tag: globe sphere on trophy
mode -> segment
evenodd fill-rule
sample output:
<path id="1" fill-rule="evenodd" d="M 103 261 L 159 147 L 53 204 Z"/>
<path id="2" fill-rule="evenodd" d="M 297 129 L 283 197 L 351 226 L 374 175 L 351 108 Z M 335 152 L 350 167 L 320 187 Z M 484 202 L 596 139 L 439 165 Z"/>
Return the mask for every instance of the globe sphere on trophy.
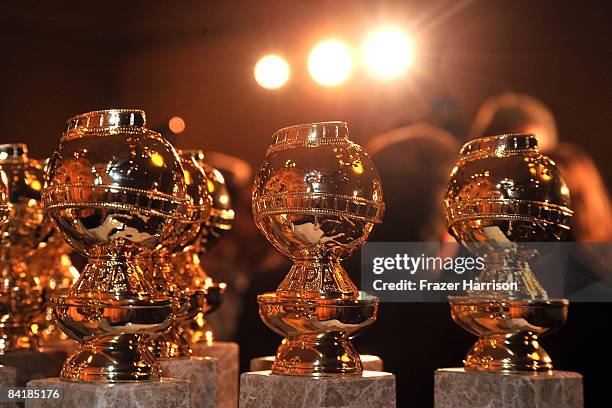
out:
<path id="1" fill-rule="evenodd" d="M 0 166 L 4 172 L 2 177 L 8 191 L 9 211 L 8 221 L 1 229 L 2 237 L 0 241 L 0 275 L 3 281 L 0 297 L 0 355 L 8 352 L 20 350 L 38 350 L 38 337 L 31 329 L 32 320 L 44 310 L 43 291 L 28 267 L 24 262 L 50 230 L 50 226 L 43 222 L 44 214 L 41 198 L 44 181 L 44 171 L 41 163 L 28 157 L 28 147 L 23 144 L 0 144 Z M 6 220 L 7 205 L 0 210 L 0 218 Z M 3 189 L 0 195 L 7 197 L 7 190 Z"/>
<path id="2" fill-rule="evenodd" d="M 180 305 L 172 328 L 162 335 L 151 339 L 150 348 L 153 353 L 158 359 L 187 358 L 191 357 L 191 347 L 182 327 L 190 323 L 205 307 L 205 294 L 197 288 L 191 287 L 181 274 L 174 270 L 172 264 L 172 255 L 191 245 L 197 238 L 201 229 L 210 216 L 211 204 L 211 198 L 208 192 L 208 181 L 205 173 L 193 156 L 187 154 L 183 154 L 179 152 L 186 185 L 186 191 L 189 198 L 188 211 L 188 221 L 184 222 L 174 231 L 174 235 L 157 251 L 148 255 L 150 264 L 148 269 L 151 281 L 157 290 L 171 297 L 176 298 Z"/>
<path id="3" fill-rule="evenodd" d="M 384 207 L 381 183 L 377 172 L 371 160 L 361 147 L 348 139 L 348 128 L 345 122 L 323 122 L 293 126 L 278 130 L 275 134 L 253 187 L 252 204 L 256 224 L 270 242 L 281 252 L 293 261 L 292 268 L 274 293 L 266 293 L 258 296 L 260 316 L 266 325 L 284 338 L 277 352 L 271 373 L 278 374 L 316 377 L 337 374 L 362 374 L 362 365 L 359 355 L 349 340 L 375 321 L 378 307 L 378 299 L 360 292 L 339 263 L 366 241 L 374 225 L 382 220 Z"/>
<path id="4" fill-rule="evenodd" d="M 226 283 L 218 283 L 207 273 L 202 260 L 204 254 L 208 252 L 217 244 L 224 233 L 231 230 L 234 218 L 231 200 L 223 175 L 205 161 L 205 153 L 201 150 L 180 150 L 181 156 L 196 161 L 203 170 L 206 176 L 206 186 L 212 201 L 210 215 L 200 229 L 198 234 L 190 245 L 186 246 L 183 251 L 175 254 L 173 262 L 179 273 L 192 289 L 204 292 L 206 300 L 202 309 L 185 329 L 192 345 L 202 344 L 207 346 L 215 340 L 214 330 L 206 322 L 206 316 L 216 310 L 222 302 L 222 296 L 226 287 Z"/>
<path id="5" fill-rule="evenodd" d="M 145 113 L 139 110 L 112 109 L 81 114 L 69 120 L 66 132 L 62 135 L 59 147 L 50 160 L 47 171 L 47 183 L 43 196 L 47 213 L 60 236 L 89 260 L 78 280 L 67 293 L 52 298 L 54 316 L 61 330 L 80 343 L 79 348 L 65 361 L 61 374 L 63 380 L 95 382 L 140 381 L 159 380 L 161 375 L 160 366 L 147 346 L 149 336 L 161 335 L 172 325 L 177 304 L 175 300 L 157 291 L 145 271 L 148 265 L 142 261 L 143 257 L 171 241 L 182 224 L 189 219 L 189 205 L 183 172 L 178 155 L 172 146 L 158 134 L 145 128 Z"/>
<path id="6" fill-rule="evenodd" d="M 453 297 L 449 299 L 453 318 L 460 326 L 479 337 L 464 361 L 465 369 L 471 371 L 515 372 L 528 371 L 548 371 L 552 369 L 551 359 L 539 343 L 540 336 L 562 326 L 567 318 L 568 301 L 564 299 L 549 299 L 546 291 L 530 268 L 530 261 L 536 251 L 519 243 L 558 241 L 568 229 L 572 212 L 569 208 L 569 193 L 566 183 L 553 161 L 539 153 L 536 138 L 529 134 L 510 134 L 482 138 L 470 141 L 462 147 L 458 161 L 451 174 L 445 201 L 445 216 L 450 233 L 460 242 L 483 257 L 485 266 L 476 280 L 482 283 L 513 283 L 512 290 L 489 290 L 468 292 L 466 297 Z"/>

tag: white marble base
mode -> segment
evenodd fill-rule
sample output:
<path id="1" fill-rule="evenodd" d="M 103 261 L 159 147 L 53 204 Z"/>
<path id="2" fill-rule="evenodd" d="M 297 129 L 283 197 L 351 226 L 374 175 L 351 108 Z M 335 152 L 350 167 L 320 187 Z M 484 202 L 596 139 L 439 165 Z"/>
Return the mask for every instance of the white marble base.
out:
<path id="1" fill-rule="evenodd" d="M 554 371 L 550 373 L 523 373 L 509 374 L 466 371 L 462 368 L 438 369 L 435 373 L 435 408 L 580 408 L 584 406 L 583 397 L 582 376 L 578 373 L 562 371 Z"/>
<path id="2" fill-rule="evenodd" d="M 362 375 L 337 375 L 322 377 L 275 375 L 269 371 L 247 372 L 241 375 L 239 408 L 391 408 L 396 408 L 396 393 L 395 376 L 389 373 L 368 371 L 364 371 Z"/>
<path id="3" fill-rule="evenodd" d="M 67 353 L 60 351 L 42 351 L 21 350 L 9 352 L 0 356 L 0 364 L 13 367 L 17 370 L 16 386 L 24 387 L 29 380 L 59 376 L 63 364 L 67 357 Z"/>
<path id="4" fill-rule="evenodd" d="M 231 342 L 214 342 L 210 344 L 200 343 L 190 345 L 194 356 L 202 356 L 211 357 L 217 359 L 219 368 L 219 408 L 236 408 L 238 401 L 239 361 L 239 347 L 237 343 Z"/>
<path id="5" fill-rule="evenodd" d="M 27 389 L 59 389 L 62 395 L 62 399 L 30 400 L 25 403 L 25 408 L 122 408 L 167 407 L 190 408 L 189 391 L 189 385 L 188 381 L 165 379 L 161 381 L 143 382 L 110 383 L 94 382 L 75 382 L 63 381 L 56 378 L 29 381 Z"/>
<path id="6" fill-rule="evenodd" d="M 383 371 L 383 362 L 381 358 L 377 356 L 373 355 L 360 355 L 364 371 Z M 264 356 L 255 358 L 250 361 L 250 371 L 262 371 L 271 370 L 273 362 L 274 362 L 275 356 Z"/>
<path id="7" fill-rule="evenodd" d="M 16 384 L 16 369 L 12 367 L 0 366 L 0 387 L 14 387 Z M 16 407 L 16 404 L 11 402 L 0 402 L 0 408 L 11 408 Z"/>
<path id="8" fill-rule="evenodd" d="M 189 381 L 190 387 L 190 404 L 191 408 L 218 408 L 219 382 L 219 373 L 217 360 L 209 357 L 193 357 L 189 359 L 174 359 L 160 360 L 163 376 L 169 378 Z"/>

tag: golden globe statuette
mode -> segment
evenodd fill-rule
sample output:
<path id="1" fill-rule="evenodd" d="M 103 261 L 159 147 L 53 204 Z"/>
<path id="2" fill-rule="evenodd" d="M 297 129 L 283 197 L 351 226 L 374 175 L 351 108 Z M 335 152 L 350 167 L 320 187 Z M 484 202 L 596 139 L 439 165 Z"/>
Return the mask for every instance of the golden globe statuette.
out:
<path id="1" fill-rule="evenodd" d="M 232 228 L 234 217 L 231 200 L 223 175 L 205 161 L 205 153 L 201 150 L 181 150 L 181 156 L 194 160 L 202 167 L 206 176 L 206 186 L 212 201 L 210 215 L 200 229 L 198 234 L 191 244 L 185 247 L 182 252 L 175 254 L 173 262 L 179 273 L 192 289 L 204 293 L 206 300 L 202 309 L 186 328 L 191 345 L 211 345 L 215 338 L 214 331 L 206 322 L 206 316 L 214 311 L 220 306 L 226 283 L 217 283 L 207 272 L 202 261 L 203 255 L 212 249 L 219 241 L 223 234 Z"/>
<path id="2" fill-rule="evenodd" d="M 64 364 L 61 374 L 62 380 L 94 382 L 148 381 L 160 379 L 161 371 L 159 364 L 147 347 L 147 336 L 159 335 L 168 329 L 173 321 L 176 302 L 155 290 L 144 271 L 147 265 L 142 263 L 142 256 L 157 249 L 173 237 L 177 228 L 188 219 L 188 202 L 182 166 L 174 148 L 158 134 L 146 129 L 144 112 L 137 110 L 113 109 L 78 115 L 68 121 L 68 129 L 62 136 L 59 147 L 50 160 L 47 172 L 47 185 L 43 194 L 46 210 L 59 235 L 75 249 L 88 258 L 88 262 L 77 281 L 68 293 L 52 298 L 54 316 L 61 330 L 82 344 Z"/>
<path id="3" fill-rule="evenodd" d="M 550 371 L 552 367 L 551 359 L 539 343 L 540 336 L 562 326 L 567 318 L 568 301 L 564 299 L 548 299 L 545 289 L 541 286 L 525 261 L 529 256 L 512 249 L 512 243 L 557 241 L 568 228 L 572 212 L 569 208 L 569 193 L 566 183 L 553 161 L 538 152 L 536 137 L 528 134 L 511 134 L 476 139 L 465 144 L 461 150 L 459 159 L 451 174 L 445 201 L 445 215 L 449 231 L 458 241 L 474 248 L 486 247 L 485 268 L 477 279 L 482 282 L 517 282 L 518 291 L 506 292 L 468 292 L 467 296 L 450 298 L 452 317 L 463 328 L 480 337 L 464 361 L 466 371 L 516 372 L 533 371 Z M 502 244 L 503 250 L 490 250 L 494 244 Z"/>
<path id="4" fill-rule="evenodd" d="M 151 254 L 149 271 L 151 280 L 157 290 L 171 297 L 175 297 L 180 304 L 180 308 L 176 313 L 176 319 L 170 330 L 160 336 L 151 339 L 150 348 L 154 355 L 159 359 L 187 358 L 191 357 L 191 347 L 182 327 L 191 322 L 205 307 L 205 294 L 197 288 L 192 288 L 172 266 L 172 255 L 191 245 L 197 238 L 204 223 L 210 218 L 211 198 L 208 192 L 208 181 L 205 173 L 193 156 L 179 152 L 185 179 L 187 196 L 189 197 L 188 212 L 188 221 L 181 223 L 172 236 L 160 250 Z"/>
<path id="5" fill-rule="evenodd" d="M 49 224 L 43 223 L 44 213 L 41 201 L 41 194 L 43 187 L 43 167 L 41 163 L 28 157 L 28 147 L 24 144 L 0 144 L 0 165 L 2 169 L 3 188 L 0 192 L 0 196 L 8 199 L 9 203 L 0 204 L 0 218 L 5 221 L 8 209 L 8 221 L 1 228 L 2 237 L 0 241 L 0 274 L 3 283 L 0 289 L 0 354 L 20 350 L 38 350 L 38 336 L 31 331 L 31 324 L 34 318 L 44 310 L 42 287 L 36 282 L 29 268 L 24 262 L 50 230 Z"/>
<path id="6" fill-rule="evenodd" d="M 379 299 L 359 292 L 339 262 L 365 242 L 374 225 L 381 222 L 384 209 L 381 183 L 377 172 L 371 160 L 361 147 L 348 139 L 348 128 L 345 122 L 324 122 L 287 127 L 276 132 L 253 188 L 252 205 L 256 224 L 270 242 L 280 251 L 295 262 L 290 271 L 274 293 L 261 294 L 258 298 L 261 319 L 273 330 L 284 337 L 271 370 L 275 374 L 313 376 L 323 376 L 333 374 L 362 374 L 362 366 L 359 355 L 350 342 L 351 338 L 375 321 Z"/>

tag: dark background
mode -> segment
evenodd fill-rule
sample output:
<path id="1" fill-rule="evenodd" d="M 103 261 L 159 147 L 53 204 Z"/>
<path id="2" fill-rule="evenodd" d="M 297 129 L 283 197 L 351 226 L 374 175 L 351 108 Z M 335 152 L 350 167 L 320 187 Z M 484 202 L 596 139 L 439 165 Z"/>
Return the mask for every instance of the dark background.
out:
<path id="1" fill-rule="evenodd" d="M 612 180 L 610 150 L 612 64 L 609 2 L 513 1 L 342 0 L 326 1 L 138 1 L 38 2 L 25 0 L 4 2 L 0 7 L 0 84 L 0 142 L 28 142 L 33 157 L 47 157 L 57 145 L 66 119 L 81 112 L 112 107 L 137 107 L 146 110 L 150 128 L 163 129 L 169 118 L 177 114 L 185 119 L 188 129 L 174 140 L 177 147 L 221 151 L 244 159 L 258 167 L 274 130 L 294 123 L 345 119 L 349 124 L 353 140 L 365 144 L 374 134 L 412 121 L 427 120 L 450 130 L 463 140 L 479 105 L 490 95 L 509 90 L 532 94 L 545 102 L 556 116 L 560 139 L 582 145 L 594 158 L 608 185 Z M 475 338 L 452 323 L 447 304 L 382 305 L 378 324 L 356 341 L 361 352 L 382 355 L 386 369 L 398 375 L 398 406 L 431 407 L 434 367 L 457 366 Z M 337 88 L 322 88 L 308 77 L 305 60 L 310 49 L 318 41 L 329 36 L 340 37 L 358 47 L 366 32 L 386 23 L 404 26 L 414 37 L 417 55 L 415 67 L 405 78 L 387 83 L 376 82 L 358 68 L 347 83 Z M 596 324 L 591 322 L 591 316 L 606 316 L 608 306 L 573 305 L 565 328 L 544 343 L 559 368 L 583 372 L 588 407 L 606 406 L 600 398 L 607 395 L 606 378 L 597 375 L 596 367 L 612 364 L 607 346 L 612 318 Z M 243 370 L 251 357 L 273 353 L 280 339 L 258 320 L 255 294 L 275 289 L 286 269 L 260 280 L 255 280 L 243 296 L 248 315 L 239 325 Z M 270 52 L 282 54 L 291 64 L 292 76 L 286 87 L 271 92 L 256 85 L 251 71 L 258 58 Z"/>
<path id="2" fill-rule="evenodd" d="M 372 0 L 296 1 L 135 1 L 39 2 L 26 0 L 3 2 L 1 10 L 1 49 L 0 142 L 27 141 L 36 157 L 48 156 L 56 145 L 66 119 L 81 112 L 110 107 L 139 107 L 147 111 L 151 128 L 160 126 L 175 114 L 186 119 L 187 129 L 176 142 L 179 147 L 200 147 L 243 157 L 256 166 L 261 160 L 273 130 L 294 123 L 339 119 L 349 121 L 353 139 L 362 143 L 379 131 L 442 111 L 442 115 L 452 115 L 452 130 L 461 137 L 484 98 L 504 90 L 526 92 L 542 99 L 556 115 L 561 139 L 582 144 L 595 158 L 608 182 L 611 178 L 609 130 L 612 126 L 611 103 L 610 15 L 604 2 L 518 1 L 378 1 Z M 329 36 L 341 37 L 358 46 L 366 33 L 384 23 L 403 25 L 414 36 L 418 57 L 413 71 L 405 79 L 381 84 L 358 69 L 348 83 L 338 88 L 324 88 L 313 83 L 306 73 L 305 58 L 316 41 Z M 288 85 L 277 91 L 264 90 L 255 83 L 251 70 L 258 58 L 269 52 L 281 53 L 289 60 L 293 74 Z M 455 102 L 449 105 L 435 103 L 450 99 Z"/>

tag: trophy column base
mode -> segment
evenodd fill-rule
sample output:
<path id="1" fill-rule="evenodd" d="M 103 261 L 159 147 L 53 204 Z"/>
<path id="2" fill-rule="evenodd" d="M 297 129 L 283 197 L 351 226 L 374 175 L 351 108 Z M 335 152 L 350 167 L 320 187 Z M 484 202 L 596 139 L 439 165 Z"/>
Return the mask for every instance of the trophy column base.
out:
<path id="1" fill-rule="evenodd" d="M 235 408 L 238 402 L 239 361 L 239 344 L 232 342 L 224 342 L 217 341 L 210 343 L 192 343 L 193 356 L 209 357 L 214 358 L 218 361 L 219 378 L 218 382 L 219 388 L 219 408 Z"/>
<path id="2" fill-rule="evenodd" d="M 160 364 L 162 368 L 162 375 L 165 377 L 180 380 L 185 380 L 189 382 L 191 407 L 206 408 L 217 408 L 219 396 L 219 373 L 217 360 L 211 358 L 193 357 L 188 359 L 170 359 L 160 360 Z"/>
<path id="3" fill-rule="evenodd" d="M 323 377 L 301 376 L 287 376 L 273 374 L 269 371 L 243 373 L 241 376 L 239 408 L 301 408 L 305 407 L 314 408 L 358 408 L 365 407 L 396 408 L 396 391 L 395 376 L 389 373 L 365 371 L 359 375 L 332 375 Z"/>
<path id="4" fill-rule="evenodd" d="M 526 407 L 553 408 L 580 408 L 584 407 L 582 377 L 579 373 L 562 371 L 554 371 L 542 373 L 531 372 L 506 374 L 486 372 L 466 371 L 462 368 L 447 368 L 436 370 L 435 375 L 435 408 L 481 408 L 490 407 L 503 408 Z"/>
<path id="5" fill-rule="evenodd" d="M 360 355 L 361 363 L 362 361 L 363 370 L 368 371 L 383 371 L 383 363 L 382 359 L 378 356 L 374 355 Z M 271 370 L 273 364 L 276 356 L 266 356 L 262 357 L 253 358 L 250 362 L 250 371 L 262 371 Z"/>
<path id="6" fill-rule="evenodd" d="M 16 377 L 17 373 L 15 368 L 11 367 L 3 366 L 0 365 L 0 388 L 12 387 L 16 387 Z M 17 407 L 17 404 L 12 402 L 0 402 L 0 408 L 13 408 Z"/>
<path id="7" fill-rule="evenodd" d="M 185 381 L 170 379 L 145 383 L 139 382 L 113 384 L 96 382 L 75 382 L 63 381 L 57 378 L 49 378 L 31 381 L 27 384 L 27 389 L 54 390 L 60 390 L 61 399 L 31 399 L 25 403 L 26 408 L 102 408 L 111 407 L 118 408 L 167 407 L 190 408 L 189 383 Z"/>
<path id="8" fill-rule="evenodd" d="M 16 385 L 21 387 L 25 386 L 28 381 L 47 377 L 58 376 L 68 353 L 61 351 L 42 351 L 20 350 L 0 355 L 0 364 L 15 368 L 17 373 L 16 380 Z"/>
<path id="9" fill-rule="evenodd" d="M 103 382 L 148 381 L 155 381 L 161 379 L 161 369 L 159 364 L 144 342 L 140 341 L 140 334 L 123 334 L 113 337 L 94 339 L 80 345 L 74 353 L 65 361 L 60 374 L 61 379 L 69 381 Z"/>

